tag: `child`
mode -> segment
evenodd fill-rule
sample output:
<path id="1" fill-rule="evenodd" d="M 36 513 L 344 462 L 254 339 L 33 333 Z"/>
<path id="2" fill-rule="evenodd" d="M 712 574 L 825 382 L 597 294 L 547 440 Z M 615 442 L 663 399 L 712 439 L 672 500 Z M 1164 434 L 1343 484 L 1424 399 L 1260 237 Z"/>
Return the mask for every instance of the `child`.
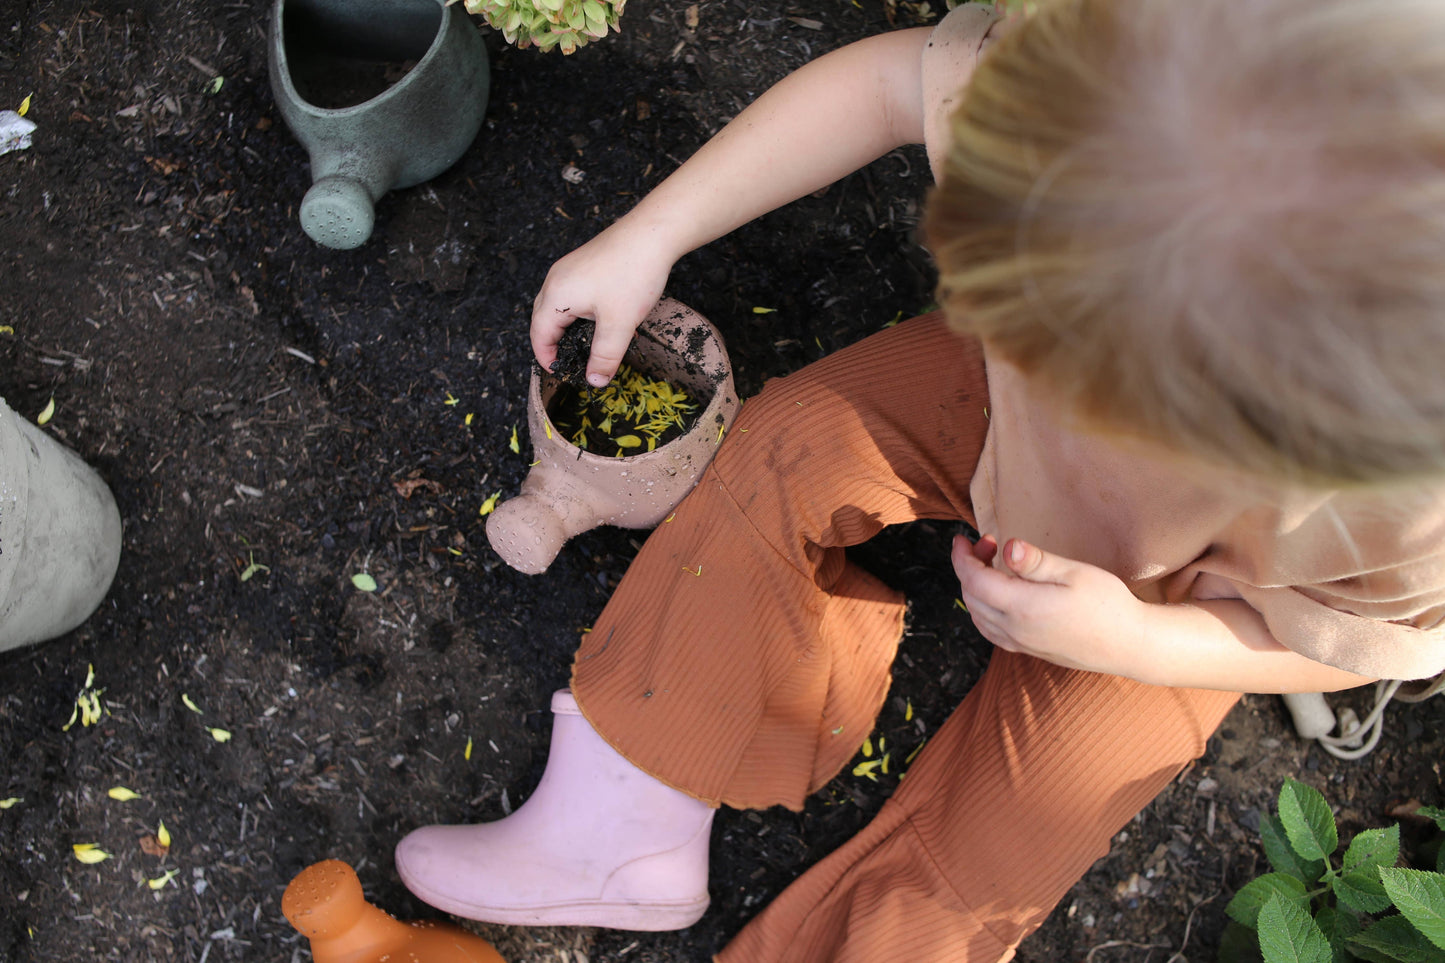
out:
<path id="1" fill-rule="evenodd" d="M 1435 0 L 1048 0 L 977 58 L 993 21 L 987 10 L 960 7 L 933 32 L 903 31 L 849 46 L 803 69 L 763 96 L 625 218 L 553 268 L 535 306 L 533 344 L 546 364 L 562 327 L 583 314 L 598 319 L 590 375 L 605 381 L 676 256 L 768 208 L 812 190 L 903 142 L 923 140 L 940 181 L 926 216 L 945 312 L 897 326 L 767 386 L 744 410 L 699 487 L 648 541 L 577 655 L 570 692 L 556 695 L 552 755 L 538 791 L 516 814 L 489 825 L 421 828 L 398 845 L 397 869 L 413 892 L 444 910 L 483 920 L 661 929 L 690 925 L 704 910 L 711 806 L 798 808 L 851 757 L 883 701 L 904 612 L 900 596 L 846 561 L 843 551 L 889 524 L 920 518 L 969 520 L 984 537 L 955 543 L 952 559 L 971 617 L 996 648 L 985 675 L 924 749 L 873 824 L 790 886 L 718 956 L 726 962 L 1006 960 L 1125 823 L 1198 754 L 1240 692 L 1329 691 L 1379 677 L 1420 678 L 1445 669 L 1445 174 L 1445 9 Z"/>

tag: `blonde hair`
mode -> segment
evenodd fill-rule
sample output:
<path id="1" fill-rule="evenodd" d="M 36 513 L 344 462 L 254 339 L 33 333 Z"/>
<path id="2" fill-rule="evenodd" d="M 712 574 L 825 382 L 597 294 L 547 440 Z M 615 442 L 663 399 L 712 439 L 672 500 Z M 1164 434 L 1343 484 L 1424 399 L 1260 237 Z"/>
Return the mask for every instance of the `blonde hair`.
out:
<path id="1" fill-rule="evenodd" d="M 942 181 L 931 198 L 924 226 L 940 268 L 940 300 L 959 329 L 976 335 L 1090 424 L 1254 473 L 1330 485 L 1442 476 L 1445 471 L 1445 3 L 1434 0 L 1047 0 L 985 54 L 951 123 L 952 142 Z"/>

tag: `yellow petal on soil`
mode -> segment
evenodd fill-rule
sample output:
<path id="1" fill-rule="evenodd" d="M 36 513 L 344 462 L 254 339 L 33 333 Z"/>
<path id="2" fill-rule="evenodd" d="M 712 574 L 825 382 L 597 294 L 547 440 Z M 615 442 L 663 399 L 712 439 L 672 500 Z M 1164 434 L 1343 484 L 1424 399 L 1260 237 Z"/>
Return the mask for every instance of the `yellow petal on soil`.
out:
<path id="1" fill-rule="evenodd" d="M 617 437 L 614 441 L 620 448 L 635 448 L 642 446 L 642 441 L 638 436 L 629 434 Z"/>
<path id="2" fill-rule="evenodd" d="M 374 592 L 377 588 L 377 584 L 374 578 L 368 573 L 363 572 L 355 574 L 351 577 L 352 584 L 359 590 L 365 592 Z"/>
<path id="3" fill-rule="evenodd" d="M 19 116 L 23 117 L 28 113 L 33 95 L 27 95 L 20 104 L 16 112 Z"/>
<path id="4" fill-rule="evenodd" d="M 853 776 L 864 777 L 876 782 L 877 778 L 875 771 L 881 764 L 881 760 L 872 760 L 857 764 L 852 771 Z"/>
<path id="5" fill-rule="evenodd" d="M 216 741 L 222 743 L 228 742 L 232 737 L 230 732 L 221 728 L 207 727 L 207 730 Z"/>
<path id="6" fill-rule="evenodd" d="M 968 608 L 962 599 L 956 598 L 954 603 L 956 607 L 964 611 L 964 612 L 968 612 Z"/>
<path id="7" fill-rule="evenodd" d="M 913 708 L 911 703 L 911 699 L 906 701 L 905 717 L 905 721 L 911 721 L 913 717 Z"/>
<path id="8" fill-rule="evenodd" d="M 484 516 L 488 515 L 494 511 L 501 494 L 499 490 L 485 499 L 479 509 L 479 515 Z"/>
<path id="9" fill-rule="evenodd" d="M 177 869 L 169 870 L 160 877 L 147 880 L 147 884 L 151 890 L 160 890 L 170 883 L 181 872 Z"/>
<path id="10" fill-rule="evenodd" d="M 186 707 L 197 714 L 203 714 L 202 710 L 195 703 L 187 694 L 182 693 L 181 700 Z"/>
<path id="11" fill-rule="evenodd" d="M 78 700 L 73 708 L 71 716 L 66 724 L 62 726 L 62 731 L 67 732 L 76 722 L 79 714 L 80 704 Z"/>
<path id="12" fill-rule="evenodd" d="M 84 844 L 74 844 L 72 848 L 76 859 L 84 864 L 96 864 L 110 858 L 110 854 L 98 848 L 98 844 L 90 843 Z"/>
<path id="13" fill-rule="evenodd" d="M 38 416 L 36 420 L 37 425 L 43 426 L 51 420 L 55 411 L 55 404 L 53 396 L 46 406 Z"/>
<path id="14" fill-rule="evenodd" d="M 10 797 L 0 801 L 0 811 L 7 810 L 11 808 L 15 805 L 23 801 L 22 797 Z"/>
<path id="15" fill-rule="evenodd" d="M 778 309 L 772 308 L 756 306 L 752 308 L 752 313 L 759 315 L 773 313 Z"/>
<path id="16" fill-rule="evenodd" d="M 861 750 L 862 755 L 866 758 L 872 757 L 873 753 L 873 746 L 871 736 L 865 737 L 865 741 L 862 745 Z"/>
<path id="17" fill-rule="evenodd" d="M 520 453 L 520 447 L 517 428 L 514 424 L 512 429 L 509 444 L 510 450 L 514 453 Z"/>
<path id="18" fill-rule="evenodd" d="M 163 821 L 158 824 L 156 835 L 156 841 L 164 848 L 169 849 L 171 845 L 171 836 Z"/>
<path id="19" fill-rule="evenodd" d="M 474 417 L 474 413 L 468 413 L 465 417 L 464 422 L 465 426 L 469 426 L 472 424 Z"/>
<path id="20" fill-rule="evenodd" d="M 469 761 L 471 757 L 473 745 L 473 739 L 469 736 L 467 740 L 464 752 L 464 759 Z"/>
<path id="21" fill-rule="evenodd" d="M 0 325 L 0 334 L 11 335 L 13 336 L 15 332 L 13 326 L 9 325 Z"/>
<path id="22" fill-rule="evenodd" d="M 107 795 L 112 799 L 120 801 L 131 801 L 137 799 L 142 798 L 141 794 L 123 786 L 117 786 L 107 790 Z"/>

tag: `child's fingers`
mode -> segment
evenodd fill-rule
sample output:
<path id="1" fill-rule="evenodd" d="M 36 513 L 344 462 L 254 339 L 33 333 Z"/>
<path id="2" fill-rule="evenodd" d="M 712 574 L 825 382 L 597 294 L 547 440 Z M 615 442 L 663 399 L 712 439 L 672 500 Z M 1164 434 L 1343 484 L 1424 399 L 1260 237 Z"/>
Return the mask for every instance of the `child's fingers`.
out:
<path id="1" fill-rule="evenodd" d="M 1010 573 L 993 568 L 975 556 L 972 545 L 961 535 L 955 539 L 952 554 L 952 562 L 959 580 L 964 602 L 972 611 L 976 607 L 985 607 L 1001 614 L 1009 611 L 1017 596 L 1016 586 L 1027 588 L 1031 586 Z"/>
<path id="2" fill-rule="evenodd" d="M 1044 551 L 1020 539 L 1011 539 L 1004 545 L 1004 560 L 1009 570 L 1022 578 L 1034 583 L 1069 584 L 1079 569 L 1079 563 Z"/>
<path id="3" fill-rule="evenodd" d="M 630 345 L 637 323 L 630 324 L 614 322 L 606 323 L 599 318 L 594 334 L 588 368 L 587 381 L 594 387 L 604 387 L 612 380 Z"/>
<path id="4" fill-rule="evenodd" d="M 973 555 L 986 565 L 991 564 L 998 550 L 997 540 L 993 535 L 985 534 L 972 546 Z"/>

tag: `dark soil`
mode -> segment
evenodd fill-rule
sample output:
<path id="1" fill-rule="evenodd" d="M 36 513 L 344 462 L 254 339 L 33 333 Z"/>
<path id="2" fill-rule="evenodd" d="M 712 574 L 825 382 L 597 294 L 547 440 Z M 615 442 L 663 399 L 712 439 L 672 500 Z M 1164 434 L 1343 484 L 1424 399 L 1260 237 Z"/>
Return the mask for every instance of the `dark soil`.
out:
<path id="1" fill-rule="evenodd" d="M 394 842 L 419 824 L 496 819 L 533 789 L 546 756 L 548 693 L 566 682 L 572 650 L 633 557 L 643 534 L 606 528 L 575 539 L 543 578 L 518 575 L 489 552 L 478 507 L 489 492 L 515 491 L 532 457 L 509 450 L 529 378 L 528 309 L 549 264 L 617 217 L 770 83 L 813 56 L 907 18 L 908 5 L 766 0 L 629 4 L 622 33 L 567 57 L 507 49 L 488 31 L 494 86 L 483 133 L 457 166 L 431 182 L 381 200 L 373 239 L 351 253 L 321 249 L 301 233 L 295 212 L 309 182 L 306 156 L 280 120 L 266 79 L 266 0 L 18 0 L 0 17 L 0 108 L 33 93 L 34 147 L 0 158 L 0 341 L 0 395 L 29 418 L 56 399 L 48 431 L 94 464 L 113 488 L 127 527 L 120 572 L 101 610 L 68 637 L 0 657 L 0 798 L 20 798 L 0 819 L 0 960 L 306 960 L 307 948 L 280 916 L 280 893 L 300 868 L 328 856 L 352 862 L 375 902 L 404 918 L 434 915 L 401 887 L 390 860 Z M 1253 827 L 1287 773 L 1324 789 L 1347 832 L 1383 822 L 1390 807 L 1413 798 L 1439 805 L 1443 700 L 1391 709 L 1384 745 L 1364 762 L 1340 763 L 1292 737 L 1277 699 L 1246 698 L 1203 758 L 1140 815 L 1019 954 L 1025 961 L 1210 959 L 1230 892 L 1262 869 Z M 930 303 L 931 269 L 914 231 L 927 176 L 921 151 L 902 151 L 683 260 L 668 289 L 723 330 L 742 394 Z M 714 840 L 713 909 L 690 931 L 652 935 L 581 930 L 492 932 L 511 961 L 704 960 L 804 868 L 863 826 L 892 786 L 843 773 L 803 813 L 723 811 Z M 989 652 L 954 606 L 947 526 L 918 524 L 880 536 L 857 557 L 910 594 L 915 608 L 878 733 L 908 749 L 939 724 L 981 671 Z M 61 731 L 92 663 L 106 712 L 100 724 Z M 164 821 L 174 840 L 166 856 L 147 855 L 139 843 Z M 97 843 L 114 858 L 85 866 L 71 856 L 73 843 Z M 106 797 L 119 784 L 143 794 L 129 803 Z M 179 875 L 157 892 L 144 884 L 171 868 Z M 351 576 L 366 572 L 379 589 L 359 592 Z"/>
<path id="2" fill-rule="evenodd" d="M 594 322 L 580 318 L 567 328 L 557 345 L 555 359 L 548 369 L 550 373 L 564 383 L 581 388 L 587 387 L 586 368 L 590 353 L 590 345 L 595 326 Z"/>

